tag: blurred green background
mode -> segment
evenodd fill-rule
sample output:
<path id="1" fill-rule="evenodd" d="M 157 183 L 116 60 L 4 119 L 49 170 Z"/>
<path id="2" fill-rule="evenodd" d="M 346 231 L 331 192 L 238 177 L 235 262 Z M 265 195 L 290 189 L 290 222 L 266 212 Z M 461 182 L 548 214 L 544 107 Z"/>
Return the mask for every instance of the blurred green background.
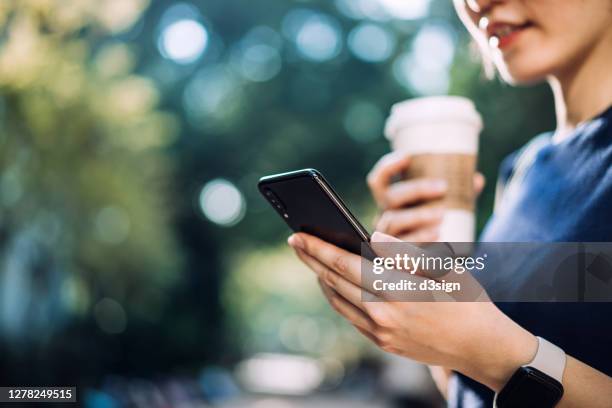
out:
<path id="1" fill-rule="evenodd" d="M 327 308 L 312 277 L 286 249 L 287 228 L 260 197 L 255 184 L 261 175 L 307 167 L 319 168 L 367 226 L 375 211 L 363 179 L 371 167 L 390 148 L 381 131 L 392 103 L 416 96 L 448 94 L 471 97 L 485 120 L 479 164 L 489 183 L 479 202 L 478 222 L 481 228 L 491 211 L 497 168 L 501 159 L 533 136 L 554 126 L 550 92 L 543 85 L 520 90 L 484 77 L 478 57 L 448 0 L 305 0 L 299 1 L 195 0 L 186 2 L 134 0 L 3 0 L 0 5 L 0 384 L 77 384 L 85 390 L 82 401 L 90 406 L 156 406 L 152 401 L 139 405 L 137 396 L 159 395 L 175 407 L 168 384 L 176 385 L 180 398 L 193 394 L 203 404 L 234 400 L 254 391 L 273 395 L 275 385 L 255 384 L 249 374 L 286 366 L 307 374 L 313 366 L 312 389 L 277 389 L 279 395 L 345 391 L 349 395 L 377 394 L 377 374 L 387 366 L 386 360 Z"/>

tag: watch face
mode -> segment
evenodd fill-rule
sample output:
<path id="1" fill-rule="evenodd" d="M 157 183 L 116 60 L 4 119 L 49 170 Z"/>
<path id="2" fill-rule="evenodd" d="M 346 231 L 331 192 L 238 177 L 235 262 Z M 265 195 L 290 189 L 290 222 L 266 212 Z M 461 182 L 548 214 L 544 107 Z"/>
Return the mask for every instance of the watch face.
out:
<path id="1" fill-rule="evenodd" d="M 498 395 L 496 402 L 498 408 L 552 408 L 558 403 L 563 394 L 563 387 L 558 381 L 538 370 L 532 367 L 520 367 L 510 379 L 506 385 Z"/>

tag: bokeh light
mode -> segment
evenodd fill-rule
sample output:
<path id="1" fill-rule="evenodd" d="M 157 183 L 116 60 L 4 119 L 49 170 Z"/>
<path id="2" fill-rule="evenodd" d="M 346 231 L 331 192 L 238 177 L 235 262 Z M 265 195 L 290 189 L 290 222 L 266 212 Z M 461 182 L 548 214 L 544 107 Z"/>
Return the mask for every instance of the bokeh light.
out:
<path id="1" fill-rule="evenodd" d="M 391 32 L 378 25 L 369 23 L 362 23 L 356 27 L 349 33 L 348 42 L 349 48 L 354 55 L 360 59 L 369 62 L 379 62 L 384 61 L 390 57 L 394 50 L 396 45 L 396 38 Z"/>
<path id="2" fill-rule="evenodd" d="M 454 34 L 447 26 L 440 24 L 425 25 L 417 34 L 410 50 L 398 56 L 393 65 L 393 74 L 399 83 L 418 95 L 438 95 L 448 92 L 450 80 L 450 67 L 454 57 L 455 47 L 455 39 Z"/>
<path id="3" fill-rule="evenodd" d="M 429 68 L 434 68 L 440 66 L 448 67 L 452 62 L 454 56 L 455 46 L 455 36 L 448 26 L 440 24 L 427 25 L 420 29 L 415 38 L 412 46 L 415 56 L 424 67 Z"/>
<path id="4" fill-rule="evenodd" d="M 127 237 L 130 231 L 130 218 L 126 211 L 119 207 L 115 206 L 109 206 L 100 210 L 96 216 L 94 221 L 95 227 L 95 237 L 102 242 L 110 244 L 118 244 L 124 241 Z"/>
<path id="5" fill-rule="evenodd" d="M 308 60 L 319 62 L 327 61 L 339 55 L 342 48 L 342 33 L 338 22 L 330 16 L 312 11 L 301 9 L 290 11 L 283 21 L 283 32 L 287 36 L 295 43 L 299 55 Z"/>
<path id="6" fill-rule="evenodd" d="M 263 44 L 268 45 L 278 50 L 282 49 L 283 41 L 279 33 L 270 27 L 264 25 L 260 25 L 255 27 L 248 31 L 241 41 L 243 46 L 250 46 L 258 44 Z"/>
<path id="7" fill-rule="evenodd" d="M 243 196 L 239 190 L 229 181 L 222 179 L 216 179 L 207 183 L 202 190 L 199 197 L 199 201 L 200 207 L 203 213 L 210 221 L 223 226 L 230 226 L 234 225 L 240 221 L 244 215 L 245 211 L 245 204 Z"/>
<path id="8" fill-rule="evenodd" d="M 318 387 L 324 379 L 323 366 L 317 361 L 307 357 L 283 354 L 261 353 L 241 363 L 237 369 L 237 373 L 243 385 L 248 389 L 256 392 L 286 395 L 306 395 Z"/>
<path id="9" fill-rule="evenodd" d="M 284 346 L 293 351 L 301 352 L 304 351 L 312 352 L 317 350 L 319 345 L 322 334 L 318 322 L 313 318 L 301 315 L 291 316 L 283 320 L 279 328 L 279 337 Z"/>
<path id="10" fill-rule="evenodd" d="M 200 129 L 219 129 L 229 126 L 237 120 L 237 116 L 243 106 L 241 80 L 226 66 L 220 64 L 205 67 L 196 73 L 186 87 L 183 94 L 183 102 L 188 119 L 191 125 Z"/>
<path id="11" fill-rule="evenodd" d="M 281 68 L 281 58 L 279 52 L 274 48 L 265 44 L 257 44 L 249 47 L 243 52 L 240 65 L 240 72 L 245 79 L 257 82 L 263 82 L 271 79 L 279 73 Z"/>
<path id="12" fill-rule="evenodd" d="M 121 304 L 115 300 L 110 298 L 104 298 L 97 303 L 94 308 L 94 317 L 100 329 L 109 334 L 119 334 L 126 330 L 127 323 L 127 316 L 125 311 Z"/>
<path id="13" fill-rule="evenodd" d="M 275 77 L 280 72 L 282 64 L 282 60 L 280 51 L 282 46 L 282 40 L 279 34 L 274 30 L 267 26 L 257 26 L 249 31 L 233 48 L 229 61 L 232 67 L 240 76 L 249 81 L 258 82 L 265 82 Z"/>
<path id="14" fill-rule="evenodd" d="M 181 64 L 185 64 L 190 63 L 198 59 L 204 52 L 208 43 L 209 37 L 208 33 L 203 24 L 195 20 L 189 19 L 183 19 L 172 23 L 163 29 L 159 42 L 159 48 L 162 56 Z"/>
<path id="15" fill-rule="evenodd" d="M 383 7 L 389 14 L 392 18 L 409 20 L 422 18 L 426 16 L 429 10 L 430 0 L 378 0 Z"/>

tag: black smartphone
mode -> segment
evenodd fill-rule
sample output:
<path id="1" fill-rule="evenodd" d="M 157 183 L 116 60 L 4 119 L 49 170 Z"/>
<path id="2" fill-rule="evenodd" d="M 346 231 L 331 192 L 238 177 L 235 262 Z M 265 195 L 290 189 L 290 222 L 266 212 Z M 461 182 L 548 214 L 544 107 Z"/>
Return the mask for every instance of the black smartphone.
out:
<path id="1" fill-rule="evenodd" d="M 321 173 L 314 169 L 304 169 L 290 172 L 262 177 L 257 185 L 262 194 L 293 231 L 298 232 L 305 232 L 356 254 L 361 254 L 361 243 L 369 243 L 370 237 L 367 231 L 350 211 Z"/>

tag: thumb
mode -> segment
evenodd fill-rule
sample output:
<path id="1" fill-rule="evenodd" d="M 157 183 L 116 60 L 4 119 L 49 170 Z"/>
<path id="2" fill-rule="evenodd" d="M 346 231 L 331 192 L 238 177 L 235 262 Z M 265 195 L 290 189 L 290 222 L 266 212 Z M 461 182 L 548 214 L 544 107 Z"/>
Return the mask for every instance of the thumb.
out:
<path id="1" fill-rule="evenodd" d="M 371 237 L 371 242 L 403 242 L 403 241 L 397 238 L 387 234 L 377 231 L 376 230 Z"/>

